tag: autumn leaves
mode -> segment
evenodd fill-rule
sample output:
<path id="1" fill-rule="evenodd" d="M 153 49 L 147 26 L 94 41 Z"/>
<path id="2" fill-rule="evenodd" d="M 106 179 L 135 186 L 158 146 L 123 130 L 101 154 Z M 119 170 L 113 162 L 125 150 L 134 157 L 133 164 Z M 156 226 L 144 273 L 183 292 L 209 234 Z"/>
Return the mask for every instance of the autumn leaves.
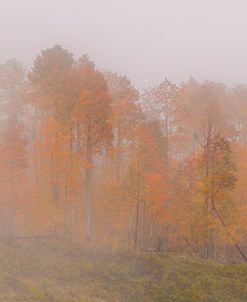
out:
<path id="1" fill-rule="evenodd" d="M 1 106 L 0 181 L 1 235 L 14 237 L 35 235 L 40 236 L 50 235 L 71 242 L 83 242 L 90 244 L 123 246 L 138 249 L 168 249 L 180 253 L 191 252 L 206 257 L 228 256 L 234 244 L 240 254 L 242 250 L 239 244 L 246 234 L 243 216 L 246 212 L 244 172 L 246 159 L 243 154 L 246 147 L 245 98 L 246 92 L 242 86 L 230 91 L 222 84 L 211 82 L 199 83 L 192 79 L 179 86 L 166 79 L 160 85 L 142 93 L 135 89 L 128 78 L 108 72 L 102 73 L 86 55 L 76 60 L 70 52 L 57 45 L 41 52 L 34 62 L 32 69 L 26 73 L 18 62 L 10 61 L 0 66 L 0 90 Z"/>

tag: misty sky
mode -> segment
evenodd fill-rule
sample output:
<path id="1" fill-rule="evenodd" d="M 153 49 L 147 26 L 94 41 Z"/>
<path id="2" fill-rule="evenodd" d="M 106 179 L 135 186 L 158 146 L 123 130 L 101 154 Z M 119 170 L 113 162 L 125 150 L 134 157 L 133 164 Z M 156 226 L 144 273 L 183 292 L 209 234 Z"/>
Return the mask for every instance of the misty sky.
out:
<path id="1" fill-rule="evenodd" d="M 177 82 L 186 81 L 190 75 L 200 80 L 208 79 L 224 81 L 228 84 L 238 82 L 247 83 L 247 0 L 242 0 L 0 0 L 0 63 L 14 57 L 29 67 L 40 50 L 58 44 L 68 49 L 77 56 L 86 53 L 94 60 L 99 68 L 109 70 L 128 76 L 138 88 L 146 88 L 151 85 L 157 84 L 166 77 Z"/>

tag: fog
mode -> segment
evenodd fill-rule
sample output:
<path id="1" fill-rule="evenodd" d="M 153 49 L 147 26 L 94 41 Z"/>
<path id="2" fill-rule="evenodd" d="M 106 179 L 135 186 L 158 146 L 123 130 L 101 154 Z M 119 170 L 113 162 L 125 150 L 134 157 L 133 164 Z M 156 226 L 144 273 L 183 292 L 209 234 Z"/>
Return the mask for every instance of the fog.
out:
<path id="1" fill-rule="evenodd" d="M 100 68 L 127 75 L 138 88 L 145 88 L 159 83 L 166 77 L 175 82 L 186 81 L 191 75 L 199 80 L 209 79 L 222 81 L 228 84 L 239 82 L 246 83 L 247 59 L 246 61 L 247 45 L 246 35 L 247 21 L 246 16 L 247 2 L 243 0 L 210 0 L 206 1 L 196 0 L 183 1 L 179 0 L 168 1 L 164 0 L 116 0 L 45 0 L 41 1 L 27 0 L 1 0 L 0 21 L 0 63 L 14 57 L 29 68 L 37 54 L 43 49 L 59 44 L 68 49 L 77 56 L 87 52 Z"/>
<path id="2" fill-rule="evenodd" d="M 247 292 L 247 108 L 247 0 L 241 0 L 32 0 L 0 0 L 0 301 L 81 302 L 131 301 L 160 302 L 226 301 L 246 302 Z"/>

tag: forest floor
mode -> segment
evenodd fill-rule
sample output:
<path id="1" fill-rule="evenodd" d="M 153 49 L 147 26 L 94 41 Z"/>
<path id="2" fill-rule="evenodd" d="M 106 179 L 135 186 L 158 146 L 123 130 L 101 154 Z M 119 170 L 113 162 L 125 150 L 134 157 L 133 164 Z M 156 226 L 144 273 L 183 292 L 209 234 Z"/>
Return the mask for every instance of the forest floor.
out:
<path id="1" fill-rule="evenodd" d="M 34 302 L 38 301 L 61 302 L 145 302 L 153 301 L 168 302 L 247 302 L 247 265 L 232 263 L 224 264 L 211 261 L 180 257 L 165 253 L 148 253 L 140 252 L 89 250 L 79 247 L 71 247 L 57 242 L 40 240 L 35 242 L 0 243 L 0 301 Z"/>

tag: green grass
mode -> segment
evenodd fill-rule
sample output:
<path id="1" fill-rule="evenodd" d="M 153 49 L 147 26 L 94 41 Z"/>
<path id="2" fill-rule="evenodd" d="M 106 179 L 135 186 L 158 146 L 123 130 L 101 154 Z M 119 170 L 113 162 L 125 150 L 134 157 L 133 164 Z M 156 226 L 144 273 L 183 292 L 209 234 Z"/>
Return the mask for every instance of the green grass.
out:
<path id="1" fill-rule="evenodd" d="M 190 258 L 181 258 L 163 253 L 148 253 L 117 251 L 88 250 L 78 247 L 70 247 L 56 242 L 41 241 L 29 243 L 16 243 L 11 245 L 4 243 L 0 243 L 0 301 L 34 302 L 38 301 L 67 302 L 147 302 L 152 301 L 175 302 L 247 302 L 247 265 L 241 264 L 224 264 Z"/>

